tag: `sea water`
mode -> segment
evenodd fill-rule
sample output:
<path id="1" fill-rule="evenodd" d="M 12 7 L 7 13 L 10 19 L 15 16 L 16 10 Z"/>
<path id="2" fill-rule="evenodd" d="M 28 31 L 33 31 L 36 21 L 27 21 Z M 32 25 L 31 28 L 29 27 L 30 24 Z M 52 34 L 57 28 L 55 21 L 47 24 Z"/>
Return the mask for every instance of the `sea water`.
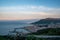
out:
<path id="1" fill-rule="evenodd" d="M 13 31 L 15 27 L 16 28 L 24 27 L 30 24 L 27 23 L 27 21 L 25 22 L 26 21 L 0 21 L 0 35 L 6 35 L 10 32 L 8 31 Z"/>

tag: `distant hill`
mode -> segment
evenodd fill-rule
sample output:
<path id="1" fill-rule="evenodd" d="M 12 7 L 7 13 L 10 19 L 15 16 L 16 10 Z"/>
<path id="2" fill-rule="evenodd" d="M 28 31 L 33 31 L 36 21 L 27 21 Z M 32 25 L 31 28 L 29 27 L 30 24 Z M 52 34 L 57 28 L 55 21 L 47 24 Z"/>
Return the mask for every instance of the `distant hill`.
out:
<path id="1" fill-rule="evenodd" d="M 60 18 L 45 18 L 47 19 L 42 19 L 36 22 L 32 23 L 33 24 L 45 24 L 56 23 L 60 23 Z"/>

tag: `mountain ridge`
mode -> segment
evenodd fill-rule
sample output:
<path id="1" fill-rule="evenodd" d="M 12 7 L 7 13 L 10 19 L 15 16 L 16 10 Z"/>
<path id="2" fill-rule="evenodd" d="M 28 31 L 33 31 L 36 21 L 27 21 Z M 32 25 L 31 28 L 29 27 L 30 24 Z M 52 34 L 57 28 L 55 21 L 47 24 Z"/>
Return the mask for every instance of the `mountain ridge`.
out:
<path id="1" fill-rule="evenodd" d="M 45 18 L 47 19 L 42 19 L 31 24 L 45 24 L 56 23 L 60 23 L 60 18 Z"/>

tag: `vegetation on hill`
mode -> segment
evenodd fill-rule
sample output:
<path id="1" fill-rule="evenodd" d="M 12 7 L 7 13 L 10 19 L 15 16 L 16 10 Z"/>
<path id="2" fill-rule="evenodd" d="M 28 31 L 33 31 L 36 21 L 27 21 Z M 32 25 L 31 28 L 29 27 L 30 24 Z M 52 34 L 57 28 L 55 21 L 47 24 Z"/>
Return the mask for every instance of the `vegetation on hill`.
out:
<path id="1" fill-rule="evenodd" d="M 8 40 L 6 37 L 2 36 L 0 36 L 0 40 Z"/>
<path id="2" fill-rule="evenodd" d="M 37 32 L 33 33 L 30 34 L 37 35 L 60 35 L 60 28 L 47 28 L 49 29 L 38 30 Z"/>
<path id="3" fill-rule="evenodd" d="M 49 29 L 38 30 L 38 31 L 34 33 L 30 33 L 30 35 L 60 35 L 60 28 L 47 28 Z M 16 37 L 16 40 L 25 40 L 25 39 L 29 40 L 33 39 L 31 40 L 35 40 L 37 39 L 33 36 L 31 36 L 26 38 L 24 37 Z M 13 36 L 12 38 L 9 36 L 0 36 L 0 40 L 9 40 L 7 39 L 12 40 L 14 40 Z M 54 39 L 56 38 L 50 39 L 38 38 L 38 40 L 56 40 Z M 58 39 L 60 40 L 60 38 Z M 57 40 L 57 37 L 56 39 Z"/>

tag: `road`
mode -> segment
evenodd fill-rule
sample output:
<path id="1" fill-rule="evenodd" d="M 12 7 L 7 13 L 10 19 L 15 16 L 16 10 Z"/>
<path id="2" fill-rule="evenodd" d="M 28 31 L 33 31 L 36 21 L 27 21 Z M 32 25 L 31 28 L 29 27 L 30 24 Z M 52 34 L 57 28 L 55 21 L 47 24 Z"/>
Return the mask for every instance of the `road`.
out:
<path id="1" fill-rule="evenodd" d="M 34 37 L 39 38 L 60 38 L 60 36 L 52 35 L 32 35 Z M 30 35 L 28 35 L 28 36 L 32 36 Z"/>

